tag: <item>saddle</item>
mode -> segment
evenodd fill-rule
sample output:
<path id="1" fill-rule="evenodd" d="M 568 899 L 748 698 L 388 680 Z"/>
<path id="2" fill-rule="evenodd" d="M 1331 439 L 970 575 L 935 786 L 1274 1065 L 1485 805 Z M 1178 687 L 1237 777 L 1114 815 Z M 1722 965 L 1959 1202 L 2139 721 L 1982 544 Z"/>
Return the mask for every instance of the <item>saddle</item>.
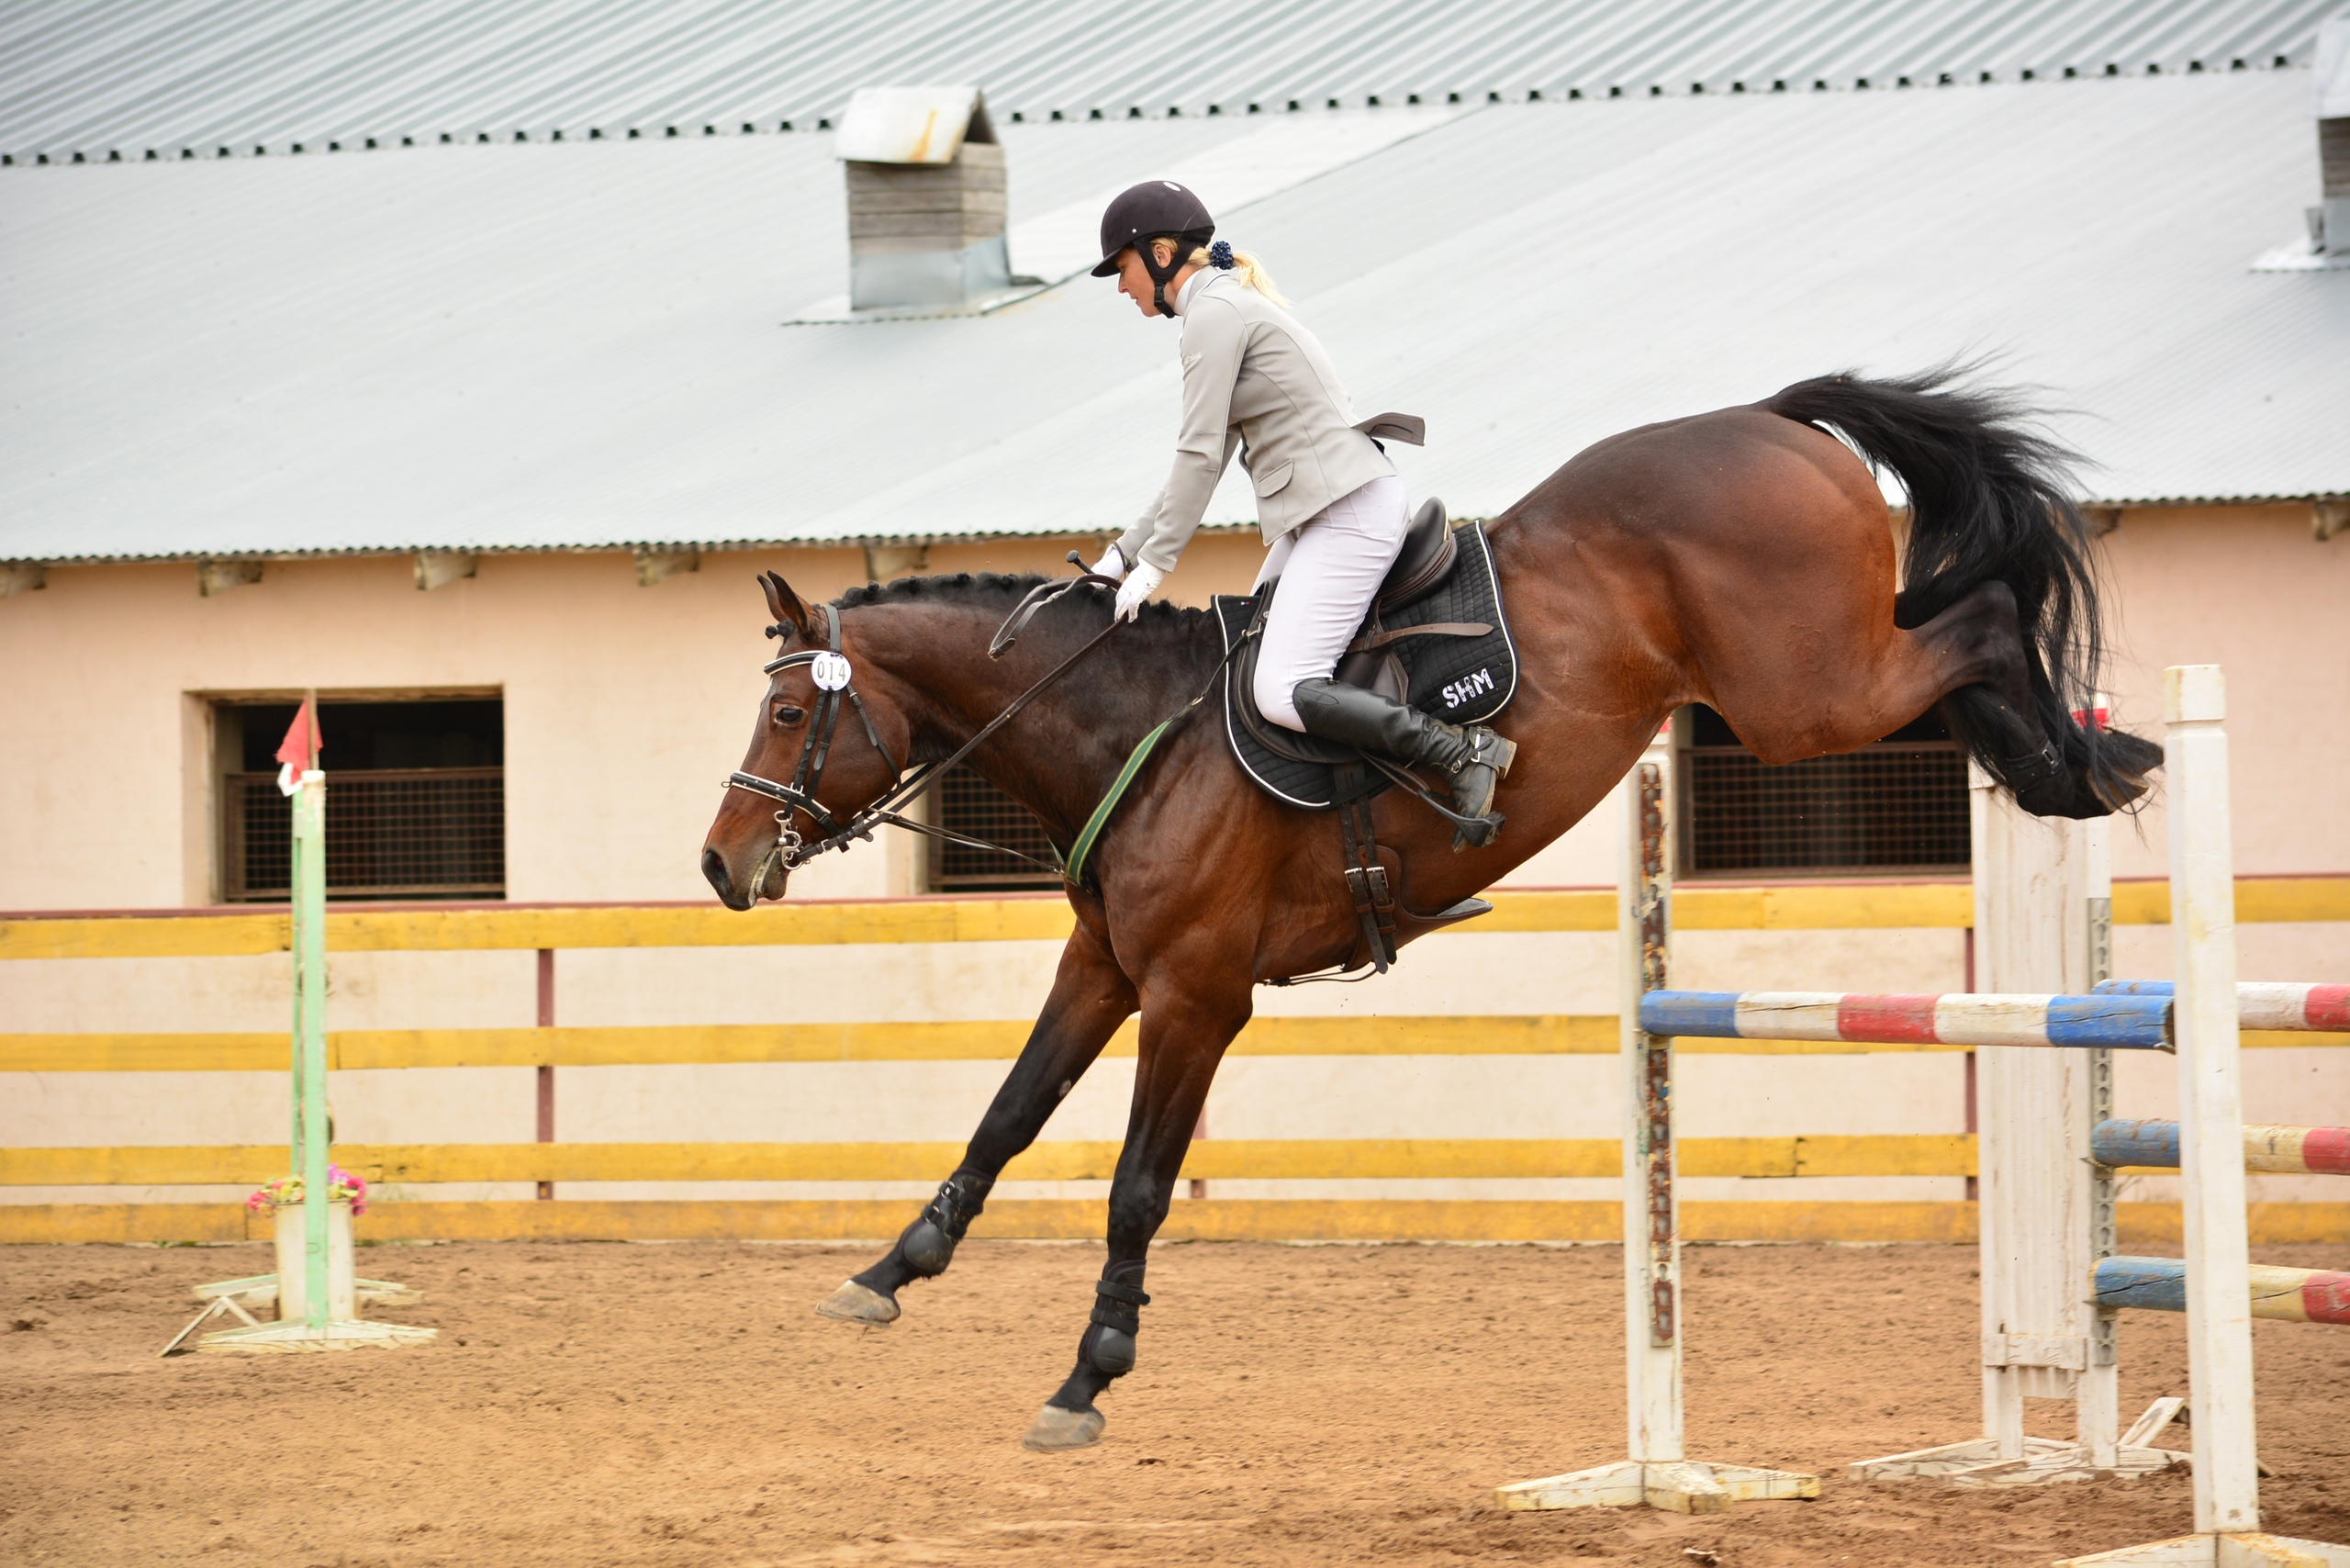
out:
<path id="1" fill-rule="evenodd" d="M 1415 516 L 1398 556 L 1334 678 L 1371 689 L 1458 724 L 1479 722 L 1499 713 L 1515 692 L 1518 669 L 1487 541 L 1480 524 L 1451 527 L 1441 501 L 1430 498 Z M 1403 868 L 1397 853 L 1375 843 L 1368 801 L 1395 782 L 1357 750 L 1274 724 L 1259 711 L 1252 694 L 1266 614 L 1280 587 L 1277 578 L 1248 596 L 1217 596 L 1213 604 L 1225 648 L 1224 705 L 1226 735 L 1243 772 L 1275 799 L 1309 811 L 1338 811 L 1347 883 L 1362 938 L 1339 969 L 1386 971 L 1404 939 L 1489 912 L 1491 904 L 1473 897 L 1433 914 L 1411 911 L 1398 898 Z"/>
<path id="2" fill-rule="evenodd" d="M 1480 525 L 1450 526 L 1441 501 L 1432 498 L 1420 509 L 1369 613 L 1334 674 L 1337 680 L 1381 692 L 1455 724 L 1483 722 L 1502 711 L 1514 693 L 1518 669 L 1487 541 Z M 1227 738 L 1243 769 L 1262 790 L 1288 804 L 1310 810 L 1331 810 L 1351 796 L 1366 799 L 1393 786 L 1383 772 L 1366 767 L 1358 750 L 1275 724 L 1259 712 L 1253 695 L 1263 624 L 1281 583 L 1275 578 L 1249 596 L 1218 596 L 1213 603 L 1227 653 L 1225 704 Z M 1350 790 L 1335 776 L 1341 767 L 1368 775 Z"/>

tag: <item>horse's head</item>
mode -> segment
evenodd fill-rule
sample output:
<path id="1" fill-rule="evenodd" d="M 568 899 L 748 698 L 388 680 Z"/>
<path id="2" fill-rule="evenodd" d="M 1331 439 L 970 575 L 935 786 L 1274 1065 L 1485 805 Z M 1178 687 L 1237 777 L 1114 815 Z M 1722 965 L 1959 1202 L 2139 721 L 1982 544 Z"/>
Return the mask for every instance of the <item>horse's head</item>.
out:
<path id="1" fill-rule="evenodd" d="M 909 747 L 908 723 L 874 667 L 858 662 L 862 651 L 830 606 L 811 611 L 779 575 L 769 571 L 760 580 L 781 644 L 741 772 L 800 791 L 840 823 L 879 797 L 895 782 Z M 729 908 L 746 911 L 758 900 L 782 898 L 791 867 L 785 847 L 804 839 L 811 846 L 831 831 L 813 812 L 739 787 L 728 789 L 706 839 L 700 860 L 704 875 Z M 841 625 L 844 665 L 830 657 L 834 626 Z M 887 751 L 877 749 L 868 719 Z"/>

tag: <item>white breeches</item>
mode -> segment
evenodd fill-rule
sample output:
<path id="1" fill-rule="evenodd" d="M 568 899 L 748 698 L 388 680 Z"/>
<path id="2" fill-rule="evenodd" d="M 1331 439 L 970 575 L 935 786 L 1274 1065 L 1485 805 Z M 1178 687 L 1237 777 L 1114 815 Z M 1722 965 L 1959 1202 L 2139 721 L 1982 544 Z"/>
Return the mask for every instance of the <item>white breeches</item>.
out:
<path id="1" fill-rule="evenodd" d="M 1294 731 L 1305 729 L 1291 700 L 1293 687 L 1303 680 L 1329 678 L 1360 625 L 1387 573 L 1400 553 L 1408 522 L 1406 492 L 1402 478 L 1393 475 L 1377 478 L 1331 503 L 1326 510 L 1273 543 L 1257 577 L 1257 587 L 1278 576 L 1281 580 L 1263 632 L 1253 689 L 1258 706 L 1268 720 Z"/>

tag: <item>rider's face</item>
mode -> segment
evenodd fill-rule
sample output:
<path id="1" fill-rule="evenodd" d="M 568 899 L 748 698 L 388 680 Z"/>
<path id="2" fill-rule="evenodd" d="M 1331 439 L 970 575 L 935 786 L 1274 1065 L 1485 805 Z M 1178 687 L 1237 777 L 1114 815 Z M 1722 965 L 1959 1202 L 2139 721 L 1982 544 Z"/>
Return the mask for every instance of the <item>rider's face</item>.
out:
<path id="1" fill-rule="evenodd" d="M 1155 317 L 1159 314 L 1155 303 L 1152 279 L 1137 248 L 1130 246 L 1119 252 L 1119 291 L 1134 301 L 1141 314 L 1147 318 Z M 1162 265 L 1173 256 L 1173 246 L 1164 239 L 1151 241 L 1157 256 Z"/>

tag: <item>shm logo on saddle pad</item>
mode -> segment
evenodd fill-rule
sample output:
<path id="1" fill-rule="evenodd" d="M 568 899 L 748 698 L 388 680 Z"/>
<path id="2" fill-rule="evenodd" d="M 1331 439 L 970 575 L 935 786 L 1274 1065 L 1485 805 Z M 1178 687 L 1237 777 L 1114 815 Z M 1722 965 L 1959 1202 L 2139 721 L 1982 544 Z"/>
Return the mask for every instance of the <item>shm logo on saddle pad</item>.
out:
<path id="1" fill-rule="evenodd" d="M 1456 709 L 1474 698 L 1494 690 L 1496 684 L 1489 667 L 1440 688 L 1440 694 L 1448 709 Z"/>

